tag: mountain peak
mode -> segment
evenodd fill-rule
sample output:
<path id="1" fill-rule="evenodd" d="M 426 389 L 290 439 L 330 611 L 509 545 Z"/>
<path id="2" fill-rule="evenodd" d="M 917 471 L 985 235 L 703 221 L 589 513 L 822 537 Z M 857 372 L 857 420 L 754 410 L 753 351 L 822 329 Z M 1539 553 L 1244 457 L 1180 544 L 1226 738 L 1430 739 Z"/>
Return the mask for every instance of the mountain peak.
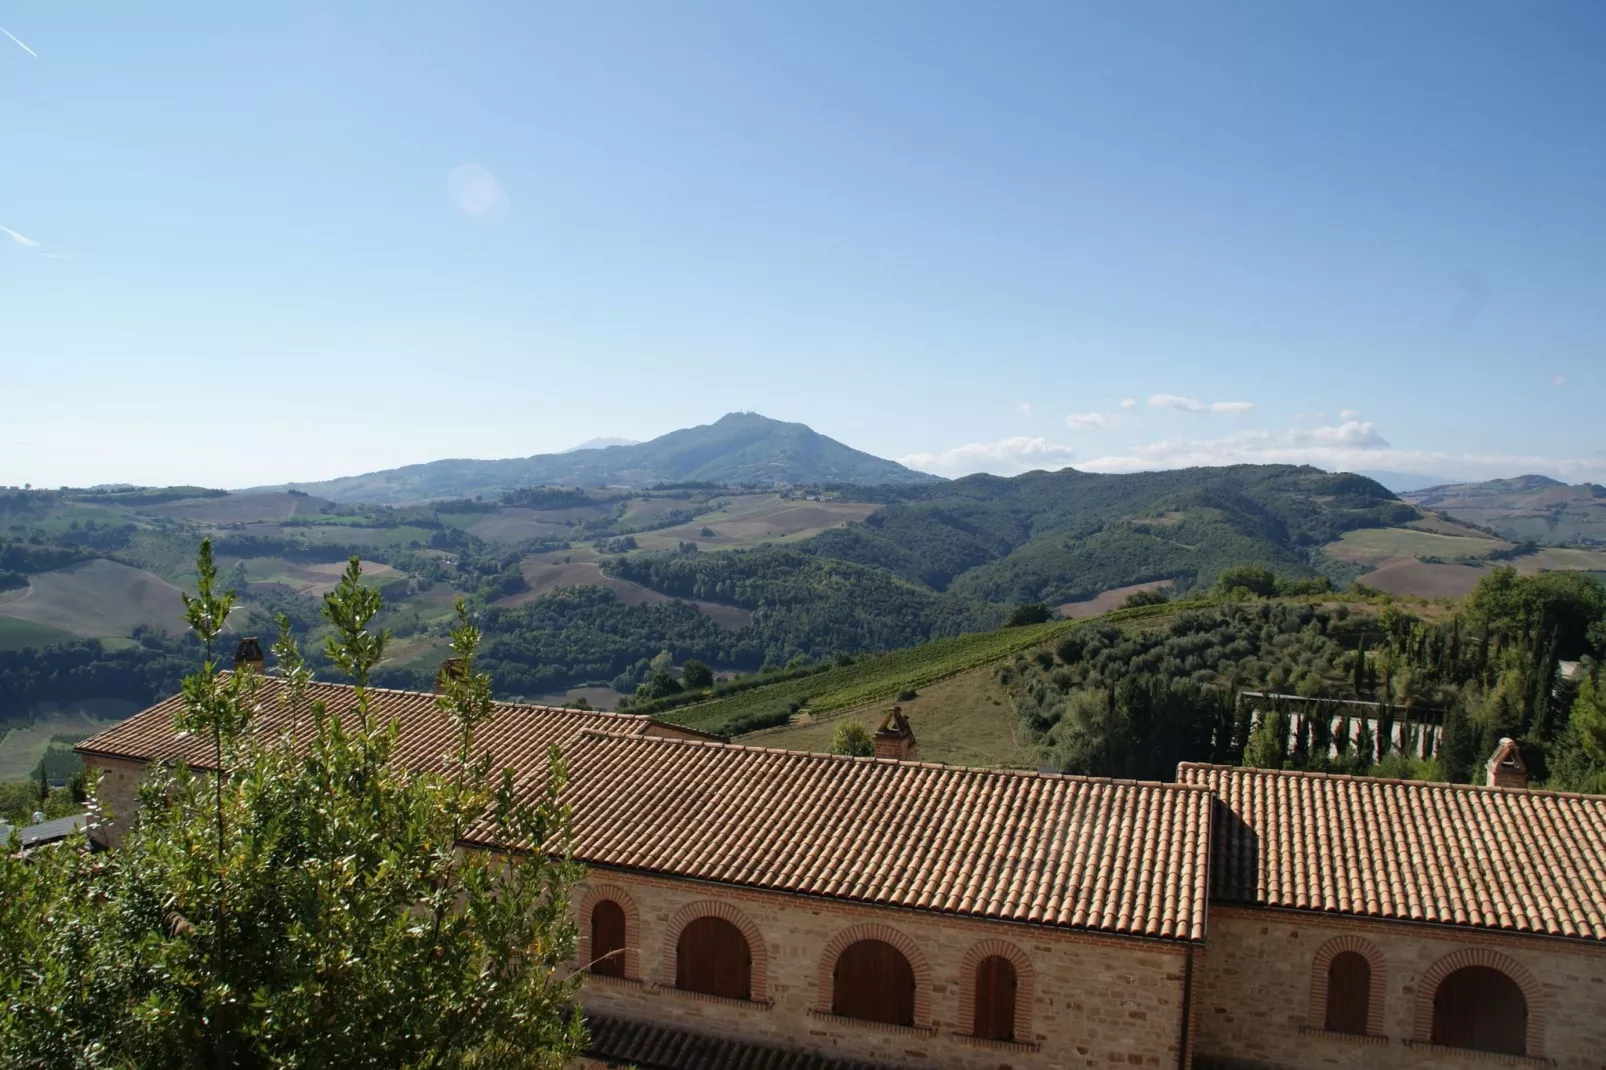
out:
<path id="1" fill-rule="evenodd" d="M 800 423 L 781 422 L 754 412 L 729 412 L 711 424 L 680 429 L 646 442 L 628 443 L 615 439 L 596 439 L 566 452 L 517 459 L 439 461 L 294 487 L 339 501 L 388 504 L 444 498 L 497 495 L 514 488 L 537 485 L 639 488 L 659 483 L 696 482 L 769 486 L 831 483 L 869 485 L 934 483 L 942 480 L 842 444 Z"/>

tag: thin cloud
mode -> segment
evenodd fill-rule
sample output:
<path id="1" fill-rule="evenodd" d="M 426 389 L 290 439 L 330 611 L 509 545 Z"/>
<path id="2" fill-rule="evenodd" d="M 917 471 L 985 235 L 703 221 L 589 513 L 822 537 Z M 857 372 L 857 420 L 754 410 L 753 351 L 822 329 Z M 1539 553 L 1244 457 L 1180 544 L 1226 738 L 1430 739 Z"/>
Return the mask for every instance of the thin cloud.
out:
<path id="1" fill-rule="evenodd" d="M 1112 473 L 1218 466 L 1247 463 L 1311 465 L 1331 471 L 1386 471 L 1419 472 L 1445 477 L 1447 481 L 1485 479 L 1531 473 L 1547 474 L 1572 482 L 1606 480 L 1606 455 L 1558 458 L 1516 454 L 1469 454 L 1394 448 L 1370 422 L 1347 421 L 1335 426 L 1293 429 L 1281 434 L 1263 430 L 1249 430 L 1213 439 L 1171 439 L 1134 446 L 1125 452 L 1078 461 L 1078 470 Z"/>
<path id="2" fill-rule="evenodd" d="M 1243 401 L 1222 401 L 1206 403 L 1198 399 L 1177 395 L 1158 393 L 1148 397 L 1148 404 L 1153 407 L 1193 413 L 1213 413 L 1240 414 L 1254 410 L 1254 403 Z"/>
<path id="3" fill-rule="evenodd" d="M 2 33 L 31 56 L 38 59 L 38 56 L 32 49 L 4 28 L 0 26 L 0 33 Z"/>
<path id="4" fill-rule="evenodd" d="M 1360 419 L 1361 413 L 1359 410 L 1349 409 L 1345 409 L 1340 412 L 1339 416 L 1340 420 L 1346 422 Z"/>
<path id="5" fill-rule="evenodd" d="M 945 450 L 915 453 L 898 458 L 899 463 L 917 470 L 943 475 L 956 476 L 984 472 L 1002 475 L 1011 475 L 1035 469 L 1058 469 L 1067 466 L 1075 455 L 1070 447 L 1040 437 L 1013 436 L 995 442 L 987 443 L 970 443 Z"/>
<path id="6" fill-rule="evenodd" d="M 1552 386 L 1559 387 L 1566 385 L 1568 379 L 1563 375 L 1557 374 L 1552 377 Z"/>
<path id="7" fill-rule="evenodd" d="M 1130 410 L 1134 408 L 1138 405 L 1138 401 L 1133 398 L 1124 398 L 1120 403 L 1121 408 Z"/>
<path id="8" fill-rule="evenodd" d="M 0 226 L 0 232 L 8 236 L 16 243 L 25 247 L 37 248 L 41 243 L 10 228 L 4 226 Z"/>
<path id="9" fill-rule="evenodd" d="M 1289 433 L 1290 441 L 1301 442 L 1332 443 L 1361 449 L 1389 449 L 1390 443 L 1378 434 L 1373 423 L 1348 420 L 1336 426 L 1296 430 Z"/>
<path id="10" fill-rule="evenodd" d="M 1017 407 L 1020 412 L 1028 418 L 1033 417 L 1033 408 L 1030 402 L 1023 401 L 1018 403 Z"/>
<path id="11" fill-rule="evenodd" d="M 78 258 L 75 254 L 67 254 L 46 252 L 42 252 L 40 255 L 46 258 L 58 260 L 74 260 Z"/>
<path id="12" fill-rule="evenodd" d="M 1077 429 L 1091 429 L 1104 428 L 1110 426 L 1112 422 L 1112 418 L 1102 413 L 1096 412 L 1083 412 L 1066 415 L 1065 423 L 1068 428 Z"/>

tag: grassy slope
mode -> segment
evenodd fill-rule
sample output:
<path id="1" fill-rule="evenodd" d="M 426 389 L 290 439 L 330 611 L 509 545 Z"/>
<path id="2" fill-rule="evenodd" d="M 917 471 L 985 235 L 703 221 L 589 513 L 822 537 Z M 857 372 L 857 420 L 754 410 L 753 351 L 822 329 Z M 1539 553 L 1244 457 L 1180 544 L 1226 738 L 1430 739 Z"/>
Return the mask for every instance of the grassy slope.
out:
<path id="1" fill-rule="evenodd" d="M 104 559 L 99 559 L 30 577 L 30 587 L 20 593 L 10 592 L 0 607 L 0 616 L 30 621 L 85 637 L 128 636 L 136 625 L 160 627 L 175 633 L 183 628 L 182 609 L 178 589 L 153 574 Z"/>
<path id="2" fill-rule="evenodd" d="M 921 689 L 915 698 L 898 703 L 910 719 L 918 744 L 919 759 L 979 767 L 1035 768 L 1038 761 L 1037 748 L 1024 734 L 1020 720 L 989 664 Z M 836 726 L 847 720 L 857 720 L 873 733 L 884 716 L 885 701 L 874 701 L 836 714 L 741 736 L 740 743 L 797 750 L 827 751 Z"/>
<path id="3" fill-rule="evenodd" d="M 657 717 L 704 731 L 720 732 L 742 715 L 773 708 L 778 704 L 807 697 L 807 710 L 814 719 L 894 698 L 903 689 L 920 689 L 1049 641 L 1081 621 L 1057 621 L 1045 624 L 966 634 L 883 654 L 865 656 L 853 664 L 803 678 L 754 689 L 741 694 L 658 713 Z M 1168 615 L 1177 611 L 1172 605 L 1120 611 L 1105 618 L 1115 620 L 1131 620 Z"/>
<path id="4" fill-rule="evenodd" d="M 73 634 L 64 630 L 26 620 L 0 616 L 0 651 L 17 650 L 29 647 L 38 648 L 71 641 L 76 638 Z"/>
<path id="5" fill-rule="evenodd" d="M 25 779 L 49 747 L 52 736 L 59 734 L 88 735 L 97 733 L 120 721 L 119 717 L 104 718 L 80 709 L 39 714 L 33 724 L 14 727 L 0 735 L 0 781 Z"/>

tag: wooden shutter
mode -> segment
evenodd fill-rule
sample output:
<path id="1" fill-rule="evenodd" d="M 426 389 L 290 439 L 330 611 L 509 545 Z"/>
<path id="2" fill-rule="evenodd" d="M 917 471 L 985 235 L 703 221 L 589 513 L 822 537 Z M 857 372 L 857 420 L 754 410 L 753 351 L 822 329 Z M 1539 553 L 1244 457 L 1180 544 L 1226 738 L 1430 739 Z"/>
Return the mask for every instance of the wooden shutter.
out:
<path id="1" fill-rule="evenodd" d="M 1325 1026 L 1328 1031 L 1365 1035 L 1368 1031 L 1368 1025 L 1371 985 L 1371 965 L 1364 956 L 1356 952 L 1346 951 L 1335 956 L 1329 966 Z"/>
<path id="2" fill-rule="evenodd" d="M 677 987 L 685 990 L 743 1000 L 751 999 L 751 954 L 746 938 L 734 924 L 721 918 L 706 916 L 694 920 L 682 931 L 677 946 Z"/>
<path id="3" fill-rule="evenodd" d="M 625 918 L 623 910 L 617 903 L 610 900 L 601 900 L 594 906 L 591 917 L 591 934 L 590 953 L 592 960 L 590 972 L 597 975 L 623 978 L 625 974 L 625 960 L 624 949 L 626 945 Z"/>
<path id="4" fill-rule="evenodd" d="M 1015 1040 L 1014 1025 L 1018 981 L 1013 963 L 1000 956 L 988 956 L 978 965 L 975 988 L 973 1031 L 975 1036 L 993 1040 L 1010 1041 Z"/>
<path id="5" fill-rule="evenodd" d="M 1457 970 L 1444 979 L 1435 994 L 1432 1041 L 1436 1044 L 1521 1056 L 1526 1054 L 1527 1005 L 1520 987 L 1507 975 L 1493 968 L 1474 966 Z"/>
<path id="6" fill-rule="evenodd" d="M 863 940 L 850 946 L 838 957 L 833 977 L 833 1013 L 866 1020 L 913 1027 L 915 985 L 913 971 L 907 959 L 894 946 L 878 940 Z"/>

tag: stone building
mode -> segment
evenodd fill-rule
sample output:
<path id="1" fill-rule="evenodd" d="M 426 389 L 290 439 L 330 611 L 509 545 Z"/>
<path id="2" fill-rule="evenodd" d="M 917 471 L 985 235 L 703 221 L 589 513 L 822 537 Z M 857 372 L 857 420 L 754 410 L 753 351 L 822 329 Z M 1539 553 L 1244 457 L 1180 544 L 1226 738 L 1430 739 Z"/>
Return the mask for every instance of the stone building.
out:
<path id="1" fill-rule="evenodd" d="M 587 1065 L 671 1069 L 853 1070 L 872 1067 L 1047 1068 L 1134 1066 L 1220 1068 L 1602 1066 L 1606 1037 L 1606 798 L 1189 765 L 1168 785 L 950 767 L 891 757 L 855 758 L 734 746 L 640 717 L 502 704 L 480 735 L 498 761 L 538 775 L 552 743 L 567 756 L 577 855 L 588 867 L 574 902 L 592 1043 Z M 204 748 L 172 731 L 173 698 L 80 745 L 86 762 L 102 768 L 113 842 L 133 811 L 133 785 L 149 762 L 205 763 Z M 375 713 L 401 722 L 400 759 L 426 767 L 447 747 L 432 695 L 374 691 Z M 902 714 L 888 716 L 883 752 L 913 753 L 914 730 Z M 271 676 L 264 681 L 263 721 L 286 725 Z M 317 695 L 336 710 L 350 689 L 317 684 Z M 466 847 L 495 846 L 471 830 Z"/>

